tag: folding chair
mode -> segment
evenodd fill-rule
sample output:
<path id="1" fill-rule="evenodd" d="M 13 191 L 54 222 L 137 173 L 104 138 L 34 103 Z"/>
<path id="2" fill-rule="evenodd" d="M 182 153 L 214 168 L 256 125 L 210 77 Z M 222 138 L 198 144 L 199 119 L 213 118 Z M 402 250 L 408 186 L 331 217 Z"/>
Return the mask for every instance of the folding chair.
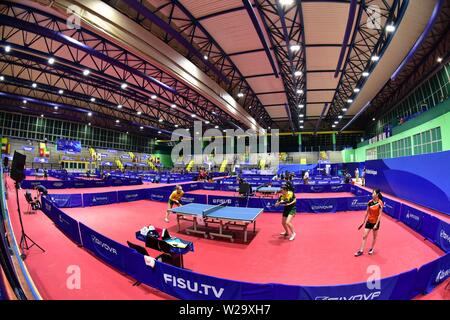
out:
<path id="1" fill-rule="evenodd" d="M 25 194 L 25 198 L 28 204 L 28 205 L 27 211 L 24 212 L 24 214 L 31 214 L 36 213 L 36 209 L 34 207 L 35 203 L 31 195 L 31 193 L 27 192 Z"/>

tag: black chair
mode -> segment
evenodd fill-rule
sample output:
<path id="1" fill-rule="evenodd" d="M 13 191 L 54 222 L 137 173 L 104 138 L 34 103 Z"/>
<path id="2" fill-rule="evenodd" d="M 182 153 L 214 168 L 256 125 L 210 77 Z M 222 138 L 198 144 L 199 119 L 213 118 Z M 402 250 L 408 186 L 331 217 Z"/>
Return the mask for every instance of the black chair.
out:
<path id="1" fill-rule="evenodd" d="M 131 248 L 135 250 L 139 253 L 146 256 L 150 256 L 146 249 L 143 247 L 130 242 L 131 241 L 127 241 L 127 245 Z M 165 256 L 168 256 L 164 253 L 155 258 L 155 260 L 162 262 L 169 263 L 166 261 L 172 261 L 170 254 L 168 258 Z M 171 259 L 168 259 L 169 257 Z M 156 238 L 155 240 L 157 240 Z M 158 251 L 160 251 L 159 249 Z"/>
<path id="2" fill-rule="evenodd" d="M 26 191 L 25 196 L 25 198 L 28 204 L 28 208 L 26 212 L 23 213 L 26 214 L 31 214 L 36 213 L 36 209 L 37 211 L 40 207 L 40 202 L 37 200 L 33 200 L 31 193 L 28 191 Z"/>
<path id="3" fill-rule="evenodd" d="M 127 242 L 128 247 L 129 247 L 135 250 L 139 253 L 143 255 L 149 256 L 148 252 L 147 251 L 144 247 L 137 245 L 128 241 Z"/>
<path id="4" fill-rule="evenodd" d="M 148 236 L 146 238 L 146 247 L 163 253 L 156 257 L 156 260 L 160 261 L 165 263 L 172 264 L 173 260 L 169 250 L 168 252 L 163 250 L 162 249 L 160 245 L 163 243 L 166 244 L 164 241 L 161 241 L 154 237 Z"/>
<path id="5" fill-rule="evenodd" d="M 173 265 L 177 267 L 184 268 L 183 258 L 182 254 L 176 254 L 171 252 L 171 247 L 167 242 L 163 241 L 159 241 L 159 242 L 160 249 L 167 260 L 170 256 L 170 260 L 164 262 Z"/>

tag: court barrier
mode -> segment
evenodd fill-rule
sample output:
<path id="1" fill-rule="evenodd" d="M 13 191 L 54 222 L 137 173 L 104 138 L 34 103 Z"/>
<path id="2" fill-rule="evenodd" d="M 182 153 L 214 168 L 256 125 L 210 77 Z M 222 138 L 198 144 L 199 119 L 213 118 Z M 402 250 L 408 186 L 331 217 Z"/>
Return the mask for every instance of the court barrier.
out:
<path id="1" fill-rule="evenodd" d="M 25 180 L 21 182 L 21 187 L 24 189 L 31 189 L 37 185 L 42 185 L 48 189 L 56 189 L 79 188 L 95 188 L 102 187 L 119 186 L 142 185 L 142 180 L 134 178 L 133 179 L 125 178 L 112 178 L 109 180 L 104 181 L 94 180 L 68 180 L 60 181 L 38 180 Z"/>
<path id="2" fill-rule="evenodd" d="M 62 208 L 67 207 L 90 206 L 110 204 L 118 202 L 125 202 L 143 200 L 148 199 L 153 201 L 168 202 L 170 195 L 174 188 L 173 186 L 163 186 L 163 187 L 134 190 L 115 191 L 103 193 L 89 193 L 82 195 L 77 194 L 69 195 L 61 195 L 51 194 L 51 197 L 58 207 Z M 275 207 L 276 199 L 255 197 L 219 196 L 192 194 L 188 191 L 203 189 L 206 183 L 198 183 L 184 184 L 183 187 L 185 193 L 182 200 L 186 203 L 216 204 L 225 203 L 229 206 L 244 207 L 263 208 L 267 212 L 281 212 L 283 207 Z M 306 213 L 316 213 L 365 210 L 368 200 L 369 202 L 368 191 L 365 195 L 352 197 L 309 199 L 300 198 L 297 204 L 297 212 Z M 350 185 L 344 185 L 346 190 L 350 190 Z M 80 197 L 83 199 L 80 204 Z M 233 192 L 236 189 L 232 188 Z"/>
<path id="3" fill-rule="evenodd" d="M 314 286 L 286 285 L 274 283 L 267 283 L 263 284 L 237 281 L 210 276 L 179 268 L 156 261 L 153 268 L 148 266 L 145 261 L 144 256 L 132 249 L 106 237 L 85 225 L 69 217 L 56 207 L 51 200 L 43 196 L 43 211 L 57 226 L 64 233 L 72 240 L 112 267 L 142 283 L 180 299 L 195 300 L 339 300 L 406 300 L 411 299 L 421 293 L 425 294 L 450 277 L 450 253 L 418 268 L 396 275 L 378 280 L 368 275 L 368 282 L 330 286 Z"/>
<path id="4" fill-rule="evenodd" d="M 446 252 L 450 252 L 450 225 L 434 216 L 385 196 L 384 200 L 385 204 L 384 212 L 393 218 L 403 223 L 407 226 L 438 246 Z M 49 197 L 58 208 L 72 207 L 82 207 L 104 205 L 121 202 L 128 202 L 148 199 L 152 201 L 167 202 L 174 186 L 165 186 L 157 188 L 116 191 L 101 193 L 94 193 L 62 195 L 50 194 Z M 357 186 L 351 185 L 349 190 L 356 196 L 352 197 L 307 199 L 300 198 L 296 205 L 297 213 L 329 213 L 355 211 L 364 211 L 372 196 L 370 192 Z M 268 198 L 222 196 L 193 194 L 186 192 L 181 200 L 185 203 L 195 203 L 216 205 L 221 204 L 237 207 L 264 208 L 264 212 L 281 212 L 284 208 L 275 206 L 276 199 Z M 203 188 L 203 183 L 191 183 L 183 186 L 185 190 L 197 190 Z"/>
<path id="5" fill-rule="evenodd" d="M 328 182 L 320 184 L 310 184 L 306 185 L 302 184 L 297 184 L 293 183 L 294 187 L 294 192 L 299 193 L 315 193 L 338 192 L 350 192 L 351 185 L 347 184 L 343 184 L 339 181 L 335 183 L 330 183 Z M 239 185 L 234 180 L 229 182 L 203 183 L 203 189 L 208 190 L 231 191 L 238 191 Z M 279 182 L 271 183 L 272 187 L 281 187 L 283 183 Z M 248 183 L 253 187 L 259 187 L 263 185 L 263 183 Z"/>

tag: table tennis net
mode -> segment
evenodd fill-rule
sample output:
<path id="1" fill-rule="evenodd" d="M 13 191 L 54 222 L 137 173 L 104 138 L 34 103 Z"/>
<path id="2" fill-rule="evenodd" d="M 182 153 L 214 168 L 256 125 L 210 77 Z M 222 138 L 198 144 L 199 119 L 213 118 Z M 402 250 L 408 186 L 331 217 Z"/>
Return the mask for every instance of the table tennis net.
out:
<path id="1" fill-rule="evenodd" d="M 226 203 L 224 202 L 221 203 L 213 207 L 203 210 L 202 214 L 203 214 L 204 217 L 211 214 L 212 213 L 224 207 Z"/>

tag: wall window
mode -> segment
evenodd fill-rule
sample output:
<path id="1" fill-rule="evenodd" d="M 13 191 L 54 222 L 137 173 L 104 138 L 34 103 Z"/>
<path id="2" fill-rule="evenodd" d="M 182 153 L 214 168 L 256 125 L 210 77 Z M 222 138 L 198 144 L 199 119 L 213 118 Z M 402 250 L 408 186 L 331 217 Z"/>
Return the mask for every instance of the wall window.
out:
<path id="1" fill-rule="evenodd" d="M 414 153 L 415 155 L 442 151 L 442 144 L 441 131 L 440 126 L 420 133 L 413 136 L 414 146 Z"/>
<path id="2" fill-rule="evenodd" d="M 377 158 L 377 148 L 371 148 L 366 150 L 366 160 L 376 160 Z"/>
<path id="3" fill-rule="evenodd" d="M 400 157 L 413 155 L 412 154 L 411 136 L 397 141 L 392 142 L 392 156 L 395 157 Z"/>
<path id="4" fill-rule="evenodd" d="M 392 158 L 391 157 L 391 144 L 389 143 L 377 147 L 377 155 L 378 159 Z"/>
<path id="5" fill-rule="evenodd" d="M 42 140 L 46 137 L 49 142 L 56 142 L 57 139 L 62 138 L 77 140 L 81 140 L 83 146 L 87 147 L 91 146 L 95 148 L 101 147 L 105 148 L 120 149 L 130 151 L 149 153 L 153 153 L 154 149 L 150 142 L 149 138 L 130 135 L 121 140 L 123 133 L 111 130 L 99 128 L 93 128 L 84 124 L 54 119 L 50 119 L 14 113 L 0 112 L 0 135 L 34 140 Z"/>

